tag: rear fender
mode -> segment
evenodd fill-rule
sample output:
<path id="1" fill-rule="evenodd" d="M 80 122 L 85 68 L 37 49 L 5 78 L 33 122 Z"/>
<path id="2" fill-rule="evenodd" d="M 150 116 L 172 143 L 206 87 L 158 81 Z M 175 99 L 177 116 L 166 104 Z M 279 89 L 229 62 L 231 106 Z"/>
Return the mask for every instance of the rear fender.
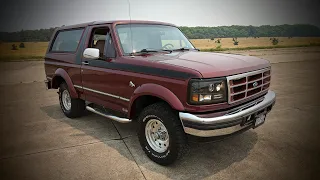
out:
<path id="1" fill-rule="evenodd" d="M 70 96 L 73 98 L 78 98 L 78 94 L 75 89 L 72 81 L 70 77 L 67 72 L 63 69 L 62 68 L 58 68 L 55 72 L 55 74 L 52 79 L 52 83 L 51 86 L 52 88 L 54 84 L 53 84 L 57 78 L 63 78 L 67 85 L 70 93 Z"/>

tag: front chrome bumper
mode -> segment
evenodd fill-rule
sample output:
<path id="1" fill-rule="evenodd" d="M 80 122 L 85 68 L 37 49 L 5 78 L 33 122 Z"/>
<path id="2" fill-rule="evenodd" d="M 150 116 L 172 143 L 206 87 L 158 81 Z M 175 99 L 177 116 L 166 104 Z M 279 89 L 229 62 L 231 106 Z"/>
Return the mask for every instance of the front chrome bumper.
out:
<path id="1" fill-rule="evenodd" d="M 228 135 L 232 134 L 247 128 L 253 127 L 256 115 L 262 113 L 268 113 L 272 108 L 276 100 L 276 96 L 274 92 L 269 90 L 267 94 L 263 98 L 263 100 L 257 102 L 253 105 L 249 107 L 238 110 L 234 113 L 227 113 L 224 115 L 217 116 L 211 115 L 214 117 L 203 117 L 203 115 L 186 113 L 180 111 L 179 116 L 183 125 L 185 133 L 196 136 L 203 137 L 208 137 Z"/>

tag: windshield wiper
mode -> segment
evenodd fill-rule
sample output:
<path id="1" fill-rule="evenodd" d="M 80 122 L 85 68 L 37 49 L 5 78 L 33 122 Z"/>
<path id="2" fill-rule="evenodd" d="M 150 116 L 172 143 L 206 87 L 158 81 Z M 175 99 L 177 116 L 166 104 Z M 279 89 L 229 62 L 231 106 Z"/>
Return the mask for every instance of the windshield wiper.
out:
<path id="1" fill-rule="evenodd" d="M 153 49 L 143 49 L 137 52 L 134 53 L 142 53 L 155 52 L 159 52 L 157 50 Z"/>
<path id="2" fill-rule="evenodd" d="M 161 49 L 160 51 L 172 53 L 173 50 L 167 49 Z"/>
<path id="3" fill-rule="evenodd" d="M 157 50 L 151 49 L 145 49 L 147 48 L 143 49 L 139 51 L 130 53 L 130 56 L 134 56 L 136 54 L 140 54 L 152 52 L 159 52 Z"/>
<path id="4" fill-rule="evenodd" d="M 186 48 L 182 47 L 184 48 L 174 49 L 171 51 L 187 51 L 192 50 L 201 51 L 199 49 L 195 48 L 190 48 L 192 49 L 188 48 Z"/>
<path id="5" fill-rule="evenodd" d="M 160 49 L 159 50 L 146 48 L 141 50 L 140 51 L 131 53 L 131 55 L 142 53 L 159 52 L 170 52 L 171 54 L 172 50 Z"/>
<path id="6" fill-rule="evenodd" d="M 187 48 L 186 48 L 182 47 L 184 48 L 174 49 L 171 51 L 189 51 L 191 49 Z"/>

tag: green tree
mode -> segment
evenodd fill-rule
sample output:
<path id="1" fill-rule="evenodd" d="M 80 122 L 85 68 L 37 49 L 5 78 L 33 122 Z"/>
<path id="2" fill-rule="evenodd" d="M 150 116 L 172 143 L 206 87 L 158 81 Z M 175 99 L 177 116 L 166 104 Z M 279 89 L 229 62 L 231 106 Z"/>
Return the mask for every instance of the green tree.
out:
<path id="1" fill-rule="evenodd" d="M 12 46 L 11 50 L 18 50 L 17 46 L 14 44 L 12 44 Z"/>
<path id="2" fill-rule="evenodd" d="M 25 45 L 22 41 L 19 46 L 19 48 L 25 48 Z"/>
<path id="3" fill-rule="evenodd" d="M 233 41 L 234 43 L 232 44 L 237 45 L 239 44 L 239 40 L 238 42 L 237 37 L 235 37 L 234 39 L 233 37 Z"/>
<path id="4" fill-rule="evenodd" d="M 279 41 L 278 38 L 272 38 L 271 40 L 273 45 L 277 45 Z"/>

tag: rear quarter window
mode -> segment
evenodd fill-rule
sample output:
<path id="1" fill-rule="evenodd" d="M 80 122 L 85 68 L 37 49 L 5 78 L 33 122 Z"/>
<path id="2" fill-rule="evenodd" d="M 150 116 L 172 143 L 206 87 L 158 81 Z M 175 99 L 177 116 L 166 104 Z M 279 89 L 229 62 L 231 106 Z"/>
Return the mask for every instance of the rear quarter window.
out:
<path id="1" fill-rule="evenodd" d="M 74 52 L 76 51 L 82 35 L 84 29 L 75 29 L 73 30 L 68 30 L 58 31 L 50 50 L 50 52 Z"/>

